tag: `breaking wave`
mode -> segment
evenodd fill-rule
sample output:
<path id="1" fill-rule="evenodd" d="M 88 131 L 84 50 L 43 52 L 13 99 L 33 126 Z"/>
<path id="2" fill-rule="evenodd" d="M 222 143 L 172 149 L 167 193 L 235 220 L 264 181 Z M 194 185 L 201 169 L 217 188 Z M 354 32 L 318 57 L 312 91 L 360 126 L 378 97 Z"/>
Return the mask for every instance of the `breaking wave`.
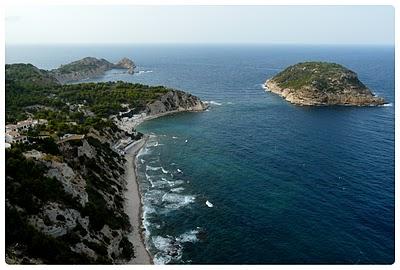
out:
<path id="1" fill-rule="evenodd" d="M 162 236 L 156 236 L 152 237 L 152 242 L 154 246 L 158 251 L 154 257 L 154 264 L 167 264 L 173 261 L 179 261 L 181 260 L 184 247 L 184 243 L 194 243 L 198 241 L 197 234 L 200 232 L 196 229 L 197 230 L 191 230 L 184 233 L 176 237 L 168 235 L 164 237 Z"/>
<path id="2" fill-rule="evenodd" d="M 212 105 L 220 106 L 223 104 L 215 101 L 204 101 L 204 103 Z"/>
<path id="3" fill-rule="evenodd" d="M 154 71 L 150 70 L 141 70 L 136 73 L 138 75 L 147 73 L 151 73 Z"/>

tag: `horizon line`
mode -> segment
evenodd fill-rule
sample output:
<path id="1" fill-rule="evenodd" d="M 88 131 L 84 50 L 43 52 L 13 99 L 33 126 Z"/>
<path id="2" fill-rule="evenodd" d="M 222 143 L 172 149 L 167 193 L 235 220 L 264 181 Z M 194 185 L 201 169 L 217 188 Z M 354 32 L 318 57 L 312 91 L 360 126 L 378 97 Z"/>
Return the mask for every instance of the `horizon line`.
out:
<path id="1" fill-rule="evenodd" d="M 270 45 L 297 46 L 379 46 L 394 47 L 397 45 L 394 43 L 295 43 L 261 42 L 119 42 L 121 43 L 113 42 L 106 42 L 102 43 L 98 42 L 82 43 L 69 42 L 63 43 L 7 43 L 6 41 L 5 46 L 58 46 L 62 45 L 77 46 L 105 45 L 124 45 L 128 46 L 137 45 L 262 45 L 266 46 Z"/>

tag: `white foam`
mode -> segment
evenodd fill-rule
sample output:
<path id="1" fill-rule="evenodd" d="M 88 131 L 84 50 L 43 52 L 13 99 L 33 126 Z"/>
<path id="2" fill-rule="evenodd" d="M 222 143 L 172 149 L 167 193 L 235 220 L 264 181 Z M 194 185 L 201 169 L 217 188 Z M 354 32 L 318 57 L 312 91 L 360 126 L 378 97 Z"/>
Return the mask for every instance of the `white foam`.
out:
<path id="1" fill-rule="evenodd" d="M 228 105 L 234 105 L 234 103 L 232 102 L 227 102 Z"/>
<path id="2" fill-rule="evenodd" d="M 165 174 L 169 173 L 170 172 L 162 167 L 161 168 L 162 172 Z"/>
<path id="3" fill-rule="evenodd" d="M 173 193 L 165 193 L 162 198 L 162 202 L 166 203 L 166 206 L 164 207 L 171 209 L 177 209 L 188 205 L 194 202 L 195 201 L 195 197 L 190 195 L 184 195 Z"/>
<path id="4" fill-rule="evenodd" d="M 141 164 L 144 164 L 145 160 L 144 159 L 140 159 Z"/>
<path id="5" fill-rule="evenodd" d="M 166 235 L 165 237 L 161 236 L 155 236 L 151 238 L 155 248 L 159 251 L 154 255 L 154 264 L 166 264 L 172 261 L 172 260 L 177 261 L 181 260 L 183 252 L 183 243 L 189 242 L 194 243 L 198 241 L 197 235 L 199 230 L 191 230 L 182 234 L 177 237 Z"/>
<path id="6" fill-rule="evenodd" d="M 160 190 L 156 189 L 151 189 L 145 193 L 144 200 L 145 204 L 144 202 L 145 207 L 147 205 L 158 205 L 162 203 L 161 199 L 164 192 Z"/>
<path id="7" fill-rule="evenodd" d="M 150 171 L 149 170 L 153 171 L 162 170 L 162 167 L 155 167 L 148 165 L 146 165 L 146 171 Z"/>
<path id="8" fill-rule="evenodd" d="M 386 107 L 391 107 L 394 105 L 391 103 L 386 103 L 388 104 L 384 104 L 381 106 Z"/>
<path id="9" fill-rule="evenodd" d="M 186 143 L 189 141 L 186 139 L 185 142 Z"/>
<path id="10" fill-rule="evenodd" d="M 138 75 L 147 73 L 151 73 L 154 71 L 150 70 L 141 70 L 137 72 L 136 75 Z"/>
<path id="11" fill-rule="evenodd" d="M 151 141 L 153 142 L 149 142 L 147 145 L 147 147 L 157 147 L 161 145 L 164 145 L 162 144 L 161 144 L 157 141 Z"/>
<path id="12" fill-rule="evenodd" d="M 139 157 L 142 156 L 147 155 L 151 153 L 150 149 L 146 147 L 142 147 L 137 156 Z"/>
<path id="13" fill-rule="evenodd" d="M 145 176 L 147 180 L 148 180 L 151 185 L 151 187 L 155 187 L 155 185 L 153 181 L 152 180 L 151 176 L 150 176 L 146 173 L 145 172 Z"/>
<path id="14" fill-rule="evenodd" d="M 183 187 L 179 187 L 177 188 L 173 188 L 172 187 L 171 192 L 181 193 L 180 192 L 184 191 L 184 188 Z"/>
<path id="15" fill-rule="evenodd" d="M 187 232 L 186 232 L 180 235 L 177 239 L 179 241 L 183 243 L 186 242 L 191 242 L 193 243 L 198 241 L 197 234 L 200 232 L 197 230 L 192 230 Z"/>
<path id="16" fill-rule="evenodd" d="M 174 136 L 171 137 L 174 139 L 178 139 L 178 137 Z"/>
<path id="17" fill-rule="evenodd" d="M 213 105 L 220 106 L 223 104 L 215 101 L 205 101 L 204 103 Z"/>
<path id="18" fill-rule="evenodd" d="M 182 180 L 178 180 L 174 182 L 174 185 L 180 185 L 184 184 L 184 181 Z"/>
<path id="19" fill-rule="evenodd" d="M 148 178 L 149 183 L 150 181 L 151 187 L 155 187 L 155 185 L 153 181 L 152 182 L 151 178 Z"/>
<path id="20" fill-rule="evenodd" d="M 181 171 L 178 167 L 177 171 L 178 173 L 182 173 L 182 169 Z"/>
<path id="21" fill-rule="evenodd" d="M 165 264 L 170 263 L 172 259 L 179 260 L 181 259 L 182 255 L 182 247 L 183 246 L 178 243 L 176 243 L 176 241 L 173 237 L 169 236 L 165 237 L 159 236 L 154 236 L 153 238 L 152 236 L 152 241 L 155 247 L 159 252 L 156 253 L 153 260 L 155 265 L 156 264 Z"/>
<path id="22" fill-rule="evenodd" d="M 175 185 L 176 184 L 172 181 L 167 181 L 168 185 L 171 187 Z"/>
<path id="23" fill-rule="evenodd" d="M 156 212 L 155 209 L 147 205 L 144 205 L 143 207 L 143 211 L 144 215 L 147 214 L 155 213 Z"/>

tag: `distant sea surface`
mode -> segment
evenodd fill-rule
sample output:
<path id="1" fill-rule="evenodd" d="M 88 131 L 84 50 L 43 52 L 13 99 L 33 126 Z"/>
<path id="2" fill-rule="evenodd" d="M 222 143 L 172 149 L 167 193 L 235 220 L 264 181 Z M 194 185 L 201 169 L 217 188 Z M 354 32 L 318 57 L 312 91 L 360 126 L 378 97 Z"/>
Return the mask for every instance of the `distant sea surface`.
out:
<path id="1" fill-rule="evenodd" d="M 122 80 L 153 85 L 164 85 L 189 92 L 212 104 L 208 111 L 198 113 L 182 113 L 145 122 L 138 128 L 141 132 L 151 134 L 151 138 L 138 157 L 141 188 L 143 195 L 147 244 L 157 263 L 301 264 L 305 263 L 388 264 L 394 260 L 394 48 L 388 47 L 270 46 L 225 45 L 215 46 L 153 45 L 125 46 L 6 46 L 6 63 L 29 62 L 41 68 L 50 69 L 86 56 L 100 57 L 114 62 L 125 56 L 134 60 L 138 67 L 138 74 L 129 75 L 115 69 L 92 81 Z M 390 105 L 379 107 L 298 107 L 288 103 L 278 96 L 264 91 L 261 84 L 288 65 L 311 60 L 336 62 L 354 70 L 368 87 L 388 101 Z"/>

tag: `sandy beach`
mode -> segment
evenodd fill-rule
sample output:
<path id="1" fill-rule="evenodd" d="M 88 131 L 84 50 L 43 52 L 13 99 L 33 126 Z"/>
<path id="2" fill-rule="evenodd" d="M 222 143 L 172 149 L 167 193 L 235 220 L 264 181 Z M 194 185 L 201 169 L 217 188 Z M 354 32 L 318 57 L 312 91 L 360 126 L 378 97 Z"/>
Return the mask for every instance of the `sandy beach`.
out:
<path id="1" fill-rule="evenodd" d="M 152 264 L 153 262 L 151 257 L 145 246 L 142 231 L 142 205 L 137 176 L 136 171 L 136 166 L 135 162 L 136 156 L 140 150 L 146 143 L 147 138 L 145 135 L 144 138 L 132 144 L 126 148 L 126 153 L 125 157 L 126 159 L 125 172 L 127 184 L 125 194 L 125 211 L 129 218 L 133 229 L 128 238 L 134 244 L 134 258 L 128 264 Z"/>
<path id="2" fill-rule="evenodd" d="M 135 258 L 133 258 L 128 264 L 153 264 L 152 258 L 146 248 L 145 241 L 142 229 L 143 229 L 142 218 L 142 207 L 141 194 L 139 189 L 139 185 L 137 177 L 137 170 L 136 157 L 141 148 L 145 145 L 149 135 L 144 135 L 142 139 L 129 144 L 125 149 L 126 154 L 125 175 L 127 183 L 125 194 L 125 212 L 129 217 L 133 230 L 129 235 L 129 239 L 134 245 Z M 129 131 L 141 124 L 142 122 L 164 116 L 182 112 L 181 109 L 153 115 L 138 114 L 131 118 L 127 118 L 123 121 L 117 121 L 115 118 L 115 122 L 120 129 Z"/>

